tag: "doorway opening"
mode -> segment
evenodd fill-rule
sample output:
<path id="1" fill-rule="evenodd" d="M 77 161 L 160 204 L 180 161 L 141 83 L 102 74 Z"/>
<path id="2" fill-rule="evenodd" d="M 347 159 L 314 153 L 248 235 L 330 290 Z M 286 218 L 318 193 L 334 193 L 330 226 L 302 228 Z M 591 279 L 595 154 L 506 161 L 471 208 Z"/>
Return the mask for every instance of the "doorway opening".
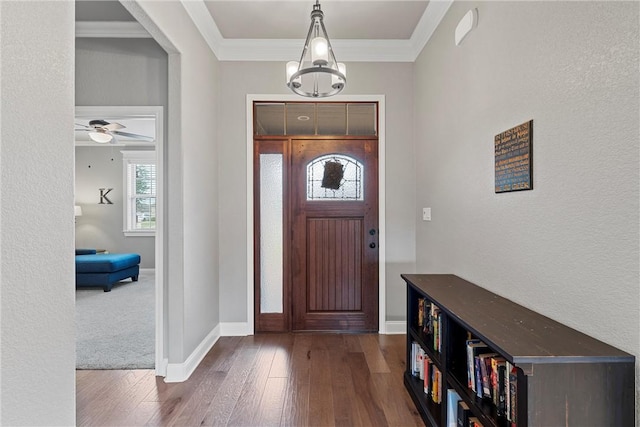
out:
<path id="1" fill-rule="evenodd" d="M 76 290 L 76 316 L 78 320 L 77 343 L 77 369 L 155 369 L 157 374 L 163 375 L 163 324 L 164 278 L 163 274 L 164 168 L 164 123 L 162 106 L 77 106 L 75 117 L 76 131 L 75 202 L 82 214 L 76 218 L 76 248 L 91 248 L 99 258 L 102 254 L 135 253 L 141 258 L 139 280 L 135 282 L 127 280 L 114 284 L 113 290 L 106 295 L 100 287 L 83 287 Z M 117 124 L 128 132 L 114 131 L 111 142 L 100 144 L 90 138 L 86 129 L 89 123 L 96 120 Z"/>
<path id="2" fill-rule="evenodd" d="M 253 265 L 254 327 L 256 332 L 279 331 L 378 331 L 384 299 L 379 284 L 381 243 L 379 177 L 379 101 L 349 101 L 334 102 L 252 102 L 253 236 Z"/>

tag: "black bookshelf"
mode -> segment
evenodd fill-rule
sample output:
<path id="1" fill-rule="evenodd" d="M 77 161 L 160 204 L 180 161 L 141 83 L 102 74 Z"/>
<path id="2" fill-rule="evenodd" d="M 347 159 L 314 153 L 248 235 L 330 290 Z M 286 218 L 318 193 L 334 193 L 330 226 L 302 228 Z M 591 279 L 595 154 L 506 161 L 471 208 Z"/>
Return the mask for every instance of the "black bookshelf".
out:
<path id="1" fill-rule="evenodd" d="M 491 350 L 514 366 L 517 379 L 517 427 L 552 426 L 634 427 L 635 423 L 635 357 L 504 298 L 454 275 L 402 274 L 407 286 L 407 369 L 404 375 L 405 386 L 427 426 L 447 427 L 447 390 L 453 389 L 469 407 L 473 415 L 486 427 L 511 427 L 511 422 L 499 415 L 496 406 L 491 399 L 478 397 L 468 386 L 466 340 L 470 337 L 482 340 Z M 411 346 L 416 341 L 442 373 L 441 389 L 442 403 L 436 404 L 424 393 L 422 382 L 413 375 L 411 365 Z M 423 332 L 423 328 L 418 326 L 418 299 L 424 299 L 437 306 L 440 312 L 441 332 L 441 349 L 434 349 L 432 336 Z"/>

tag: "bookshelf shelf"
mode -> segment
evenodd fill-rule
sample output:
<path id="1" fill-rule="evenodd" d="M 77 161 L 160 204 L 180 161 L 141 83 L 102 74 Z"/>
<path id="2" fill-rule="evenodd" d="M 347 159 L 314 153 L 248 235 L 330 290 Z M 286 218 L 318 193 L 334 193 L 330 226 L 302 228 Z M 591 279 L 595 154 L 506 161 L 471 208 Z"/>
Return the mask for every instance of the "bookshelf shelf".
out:
<path id="1" fill-rule="evenodd" d="M 482 427 L 528 427 L 557 425 L 581 427 L 586 426 L 635 426 L 635 360 L 634 356 L 550 319 L 454 275 L 402 274 L 407 286 L 407 368 L 403 381 L 427 426 L 442 427 L 461 424 L 451 423 L 452 413 L 457 415 L 457 408 L 451 408 L 460 400 L 469 407 L 468 416 L 475 417 Z M 430 378 L 429 369 L 439 369 L 439 381 L 434 384 L 442 403 L 435 403 L 432 396 L 424 393 L 424 380 L 418 376 Z M 430 359 L 418 373 L 422 359 Z M 473 351 L 473 342 L 480 348 Z"/>

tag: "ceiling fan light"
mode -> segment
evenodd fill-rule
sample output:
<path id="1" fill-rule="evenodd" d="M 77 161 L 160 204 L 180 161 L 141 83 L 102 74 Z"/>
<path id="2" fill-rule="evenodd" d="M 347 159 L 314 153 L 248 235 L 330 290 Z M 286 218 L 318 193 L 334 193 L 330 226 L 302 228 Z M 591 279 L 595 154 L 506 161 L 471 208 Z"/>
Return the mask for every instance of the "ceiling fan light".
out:
<path id="1" fill-rule="evenodd" d="M 109 143 L 113 138 L 112 136 L 106 133 L 100 132 L 89 132 L 88 135 L 94 142 L 101 143 Z"/>

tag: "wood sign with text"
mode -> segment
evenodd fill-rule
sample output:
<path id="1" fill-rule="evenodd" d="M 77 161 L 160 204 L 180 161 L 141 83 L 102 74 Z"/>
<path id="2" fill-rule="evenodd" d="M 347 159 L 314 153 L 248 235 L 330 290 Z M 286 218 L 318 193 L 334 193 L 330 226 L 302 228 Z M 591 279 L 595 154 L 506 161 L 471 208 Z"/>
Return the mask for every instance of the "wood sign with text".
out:
<path id="1" fill-rule="evenodd" d="M 533 189 L 532 148 L 533 120 L 531 120 L 512 128 L 495 136 L 495 192 L 498 193 Z"/>

